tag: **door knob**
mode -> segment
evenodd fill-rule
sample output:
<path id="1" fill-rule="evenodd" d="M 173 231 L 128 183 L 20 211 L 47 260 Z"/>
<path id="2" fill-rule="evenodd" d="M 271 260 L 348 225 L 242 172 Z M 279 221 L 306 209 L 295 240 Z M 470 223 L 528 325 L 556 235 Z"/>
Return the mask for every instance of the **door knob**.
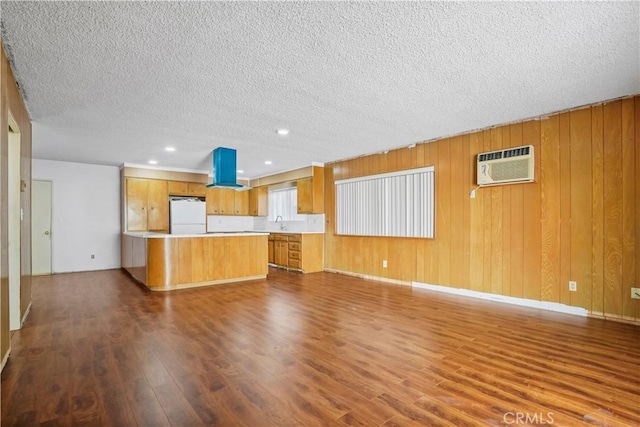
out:
<path id="1" fill-rule="evenodd" d="M 49 231 L 44 231 L 46 232 L 43 234 L 48 235 L 51 233 Z"/>

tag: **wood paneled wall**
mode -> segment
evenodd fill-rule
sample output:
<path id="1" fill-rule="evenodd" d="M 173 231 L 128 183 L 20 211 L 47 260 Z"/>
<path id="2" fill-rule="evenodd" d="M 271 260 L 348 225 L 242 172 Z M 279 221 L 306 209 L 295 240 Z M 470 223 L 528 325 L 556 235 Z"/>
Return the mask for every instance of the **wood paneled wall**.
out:
<path id="1" fill-rule="evenodd" d="M 21 166 L 20 178 L 26 185 L 21 195 L 21 206 L 23 210 L 23 219 L 21 225 L 21 299 L 21 318 L 23 318 L 31 303 L 31 151 L 31 121 L 18 89 L 3 47 L 0 42 L 0 201 L 0 350 L 0 359 L 4 360 L 10 348 L 9 317 L 8 248 L 8 150 L 8 138 L 9 112 L 19 127 L 21 142 Z"/>
<path id="2" fill-rule="evenodd" d="M 328 164 L 325 171 L 325 207 L 326 211 L 325 268 L 404 281 L 414 281 L 583 307 L 593 314 L 640 322 L 640 301 L 631 299 L 630 287 L 640 287 L 640 114 L 640 95 L 530 120 L 420 144 L 411 149 L 405 148 Z M 425 239 L 335 236 L 335 180 L 425 166 L 435 165 L 436 193 L 436 239 Z M 477 153 L 528 144 L 535 145 L 535 183 L 479 188 L 473 200 L 469 194 L 475 187 L 475 162 Z M 569 280 L 577 281 L 577 292 L 568 292 Z M 382 259 L 388 260 L 388 268 L 382 268 Z"/>

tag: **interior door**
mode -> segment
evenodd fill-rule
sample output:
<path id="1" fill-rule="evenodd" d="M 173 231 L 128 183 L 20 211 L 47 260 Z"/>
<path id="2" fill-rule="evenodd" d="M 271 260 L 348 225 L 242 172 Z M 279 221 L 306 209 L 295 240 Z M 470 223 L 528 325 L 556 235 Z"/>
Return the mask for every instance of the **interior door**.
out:
<path id="1" fill-rule="evenodd" d="M 52 244 L 51 235 L 52 213 L 52 183 L 48 181 L 33 180 L 32 186 L 32 275 L 47 275 L 52 273 Z"/>

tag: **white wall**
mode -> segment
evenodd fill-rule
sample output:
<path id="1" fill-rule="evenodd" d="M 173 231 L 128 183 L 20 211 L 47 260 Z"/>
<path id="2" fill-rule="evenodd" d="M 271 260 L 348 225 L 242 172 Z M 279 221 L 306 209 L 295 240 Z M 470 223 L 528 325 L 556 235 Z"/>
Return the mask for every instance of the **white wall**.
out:
<path id="1" fill-rule="evenodd" d="M 54 273 L 120 268 L 120 172 L 118 167 L 32 159 L 32 180 L 52 180 L 52 268 Z M 91 254 L 95 254 L 95 259 L 91 259 Z"/>

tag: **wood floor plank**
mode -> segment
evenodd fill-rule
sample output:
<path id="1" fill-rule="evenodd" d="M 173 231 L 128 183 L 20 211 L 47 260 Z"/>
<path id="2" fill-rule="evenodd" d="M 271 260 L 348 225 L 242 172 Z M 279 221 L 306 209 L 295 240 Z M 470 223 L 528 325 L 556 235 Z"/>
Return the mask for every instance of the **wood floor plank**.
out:
<path id="1" fill-rule="evenodd" d="M 330 425 L 389 426 L 412 425 L 446 426 L 505 425 L 516 412 L 538 417 L 552 416 L 556 425 L 640 425 L 636 396 L 640 395 L 640 372 L 636 366 L 640 351 L 640 326 L 507 305 L 329 273 L 301 274 L 272 270 L 266 280 L 157 294 L 144 289 L 118 270 L 37 277 L 33 279 L 33 309 L 23 329 L 13 334 L 11 356 L 1 376 L 2 425 L 98 425 L 102 426 L 169 425 L 325 426 Z"/>

